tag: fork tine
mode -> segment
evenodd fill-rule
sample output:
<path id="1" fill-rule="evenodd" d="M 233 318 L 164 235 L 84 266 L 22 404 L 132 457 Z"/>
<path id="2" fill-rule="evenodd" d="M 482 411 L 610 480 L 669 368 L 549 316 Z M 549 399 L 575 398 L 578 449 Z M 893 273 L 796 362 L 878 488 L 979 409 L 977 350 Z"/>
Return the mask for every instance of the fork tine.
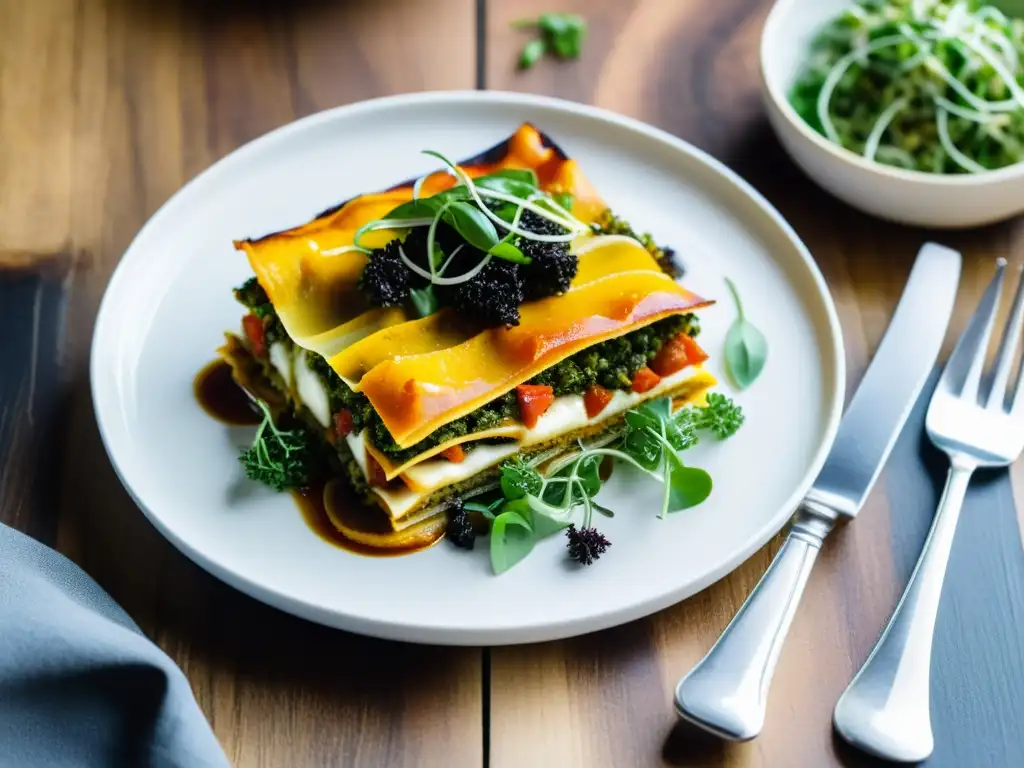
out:
<path id="1" fill-rule="evenodd" d="M 986 407 L 991 408 L 1004 405 L 1006 393 L 1006 387 L 1016 349 L 1020 340 L 1022 326 L 1024 326 L 1024 277 L 1020 277 L 1016 290 L 1010 315 L 1002 336 L 996 359 L 996 368 L 987 398 Z M 1024 269 L 1018 271 L 1018 275 L 1024 275 Z"/>
<path id="2" fill-rule="evenodd" d="M 1006 260 L 1001 258 L 997 262 L 996 272 L 948 361 L 943 378 L 948 378 L 951 393 L 965 399 L 977 399 L 980 380 L 985 361 L 986 353 L 994 323 L 1004 276 Z"/>

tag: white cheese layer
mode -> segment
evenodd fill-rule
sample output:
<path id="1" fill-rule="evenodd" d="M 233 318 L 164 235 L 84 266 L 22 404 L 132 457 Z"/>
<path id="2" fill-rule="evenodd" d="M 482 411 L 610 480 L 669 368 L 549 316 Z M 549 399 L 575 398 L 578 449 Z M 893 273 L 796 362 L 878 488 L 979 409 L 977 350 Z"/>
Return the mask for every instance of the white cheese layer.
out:
<path id="1" fill-rule="evenodd" d="M 275 342 L 269 346 L 269 359 L 271 364 L 278 372 L 284 381 L 286 388 L 290 391 L 292 387 L 293 377 L 293 358 L 289 353 L 285 345 L 279 342 Z"/>
<path id="2" fill-rule="evenodd" d="M 309 368 L 307 357 L 308 353 L 304 350 L 300 350 L 294 359 L 294 369 L 296 388 L 296 394 L 299 400 L 313 415 L 322 426 L 329 427 L 331 423 L 331 416 L 328 392 L 321 381 L 318 375 Z"/>
<path id="3" fill-rule="evenodd" d="M 641 394 L 619 390 L 613 391 L 611 402 L 593 419 L 588 418 L 582 395 L 558 396 L 532 429 L 521 426 L 518 441 L 493 445 L 479 445 L 466 452 L 465 460 L 457 464 L 438 455 L 403 469 L 401 476 L 414 488 L 372 489 L 386 504 L 391 517 L 396 520 L 405 516 L 426 497 L 440 488 L 462 482 L 496 465 L 519 452 L 522 448 L 548 441 L 593 423 L 598 423 L 677 387 L 688 379 L 703 372 L 701 368 L 688 367 L 661 380 L 653 389 Z M 290 386 L 293 381 L 296 397 L 326 429 L 331 425 L 331 416 L 328 393 L 318 375 L 309 368 L 307 357 L 310 353 L 300 348 L 290 358 L 282 344 L 275 344 L 270 347 L 271 362 Z M 350 433 L 345 439 L 363 475 L 368 479 L 367 448 L 368 432 L 364 430 L 358 434 Z"/>
<path id="4" fill-rule="evenodd" d="M 369 475 L 366 455 L 365 438 L 365 431 L 358 433 L 358 435 L 351 431 L 345 438 L 346 442 L 356 462 L 360 468 L 364 476 L 368 479 Z"/>
<path id="5" fill-rule="evenodd" d="M 519 452 L 521 446 L 515 442 L 505 442 L 497 445 L 479 445 L 466 453 L 463 461 L 458 463 L 452 462 L 446 459 L 431 459 L 408 468 L 401 475 L 410 486 L 421 492 L 428 492 L 444 486 L 460 482 Z"/>
<path id="6" fill-rule="evenodd" d="M 496 445 L 479 445 L 467 452 L 463 463 L 454 463 L 444 458 L 431 458 L 404 470 L 402 476 L 409 479 L 416 490 L 407 487 L 392 490 L 373 488 L 374 492 L 385 502 L 393 519 L 400 518 L 436 489 L 464 481 L 516 454 L 524 447 L 541 443 L 580 429 L 592 423 L 600 423 L 612 416 L 678 387 L 686 380 L 703 372 L 700 367 L 684 369 L 661 380 L 658 385 L 645 393 L 615 391 L 609 404 L 593 420 L 587 416 L 583 398 L 577 395 L 558 397 L 540 418 L 533 429 L 524 429 L 525 435 L 523 440 Z M 365 430 L 357 436 L 349 435 L 347 440 L 365 475 L 365 441 L 369 436 Z"/>
<path id="7" fill-rule="evenodd" d="M 385 502 L 390 516 L 394 519 L 401 519 L 437 488 L 457 483 L 471 477 L 519 452 L 520 446 L 514 443 L 498 445 L 482 445 L 473 449 L 462 463 L 453 463 L 445 459 L 427 461 L 411 469 L 421 470 L 419 476 L 429 488 L 425 490 L 415 491 L 405 486 L 388 489 L 373 488 L 374 492 Z"/>
<path id="8" fill-rule="evenodd" d="M 612 398 L 603 410 L 593 419 L 588 418 L 583 397 L 579 395 L 570 395 L 558 397 L 540 418 L 533 429 L 524 429 L 524 435 L 519 442 L 523 447 L 543 442 L 586 426 L 591 423 L 599 423 L 614 415 L 632 408 L 644 401 L 656 398 L 665 392 L 675 388 L 704 369 L 687 367 L 669 376 L 662 378 L 656 386 L 644 393 L 618 390 L 612 391 Z"/>

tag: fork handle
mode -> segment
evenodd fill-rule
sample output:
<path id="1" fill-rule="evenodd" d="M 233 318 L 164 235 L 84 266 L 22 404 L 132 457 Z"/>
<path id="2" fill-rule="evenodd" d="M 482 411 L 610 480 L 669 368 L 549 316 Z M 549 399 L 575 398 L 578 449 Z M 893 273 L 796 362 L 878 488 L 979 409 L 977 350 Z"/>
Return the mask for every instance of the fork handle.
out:
<path id="1" fill-rule="evenodd" d="M 976 466 L 963 459 L 954 456 L 941 500 L 921 555 L 894 613 L 866 661 L 837 703 L 833 719 L 836 730 L 849 743 L 873 755 L 891 760 L 913 762 L 926 759 L 932 752 L 934 743 L 930 719 L 929 683 L 932 640 L 944 577 L 959 516 L 968 484 Z"/>

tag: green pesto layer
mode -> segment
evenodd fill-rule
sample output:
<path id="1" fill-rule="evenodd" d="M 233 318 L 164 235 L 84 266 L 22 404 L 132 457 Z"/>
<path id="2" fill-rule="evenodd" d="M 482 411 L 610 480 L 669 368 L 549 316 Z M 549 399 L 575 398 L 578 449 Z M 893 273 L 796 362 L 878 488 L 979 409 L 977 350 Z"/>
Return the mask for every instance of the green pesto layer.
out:
<path id="1" fill-rule="evenodd" d="M 538 374 L 526 383 L 551 386 L 556 396 L 580 394 L 595 383 L 611 390 L 629 390 L 636 373 L 653 359 L 665 341 L 683 332 L 695 337 L 699 331 L 698 318 L 690 313 L 666 318 L 622 336 L 588 347 Z M 352 414 L 355 430 L 367 429 L 369 438 L 376 448 L 398 464 L 444 442 L 497 426 L 507 419 L 519 420 L 520 416 L 515 391 L 507 392 L 465 416 L 447 423 L 411 447 L 403 448 L 397 444 L 365 396 L 352 391 L 319 355 L 311 354 L 306 357 L 310 367 L 320 378 L 329 395 L 332 414 L 347 408 Z M 267 343 L 281 342 L 291 344 L 266 294 L 254 277 L 235 290 L 236 299 L 265 320 Z"/>
<path id="2" fill-rule="evenodd" d="M 628 391 L 637 372 L 651 361 L 665 341 L 683 332 L 694 336 L 698 329 L 695 314 L 669 317 L 620 337 L 587 348 L 545 370 L 525 383 L 552 386 L 556 396 L 582 394 L 594 383 L 609 389 Z M 378 449 L 399 464 L 443 442 L 497 426 L 507 419 L 521 420 L 515 390 L 505 393 L 467 415 L 449 422 L 409 448 L 402 448 L 396 443 L 380 418 L 364 395 L 352 391 L 319 355 L 309 355 L 310 368 L 319 375 L 330 396 L 332 412 L 347 408 L 352 412 L 355 429 L 369 429 L 369 439 Z"/>

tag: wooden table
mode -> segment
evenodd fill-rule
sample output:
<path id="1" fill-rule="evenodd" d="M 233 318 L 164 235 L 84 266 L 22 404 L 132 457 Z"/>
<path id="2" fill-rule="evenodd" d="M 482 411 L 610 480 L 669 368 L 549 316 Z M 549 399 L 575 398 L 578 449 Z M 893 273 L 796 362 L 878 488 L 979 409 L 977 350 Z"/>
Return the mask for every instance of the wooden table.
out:
<path id="1" fill-rule="evenodd" d="M 617 110 L 671 131 L 731 165 L 777 205 L 814 252 L 833 292 L 846 338 L 849 391 L 856 385 L 892 313 L 914 254 L 928 232 L 886 224 L 853 212 L 815 188 L 788 162 L 767 127 L 758 99 L 757 42 L 769 0 L 559 0 L 356 0 L 271 2 L 0 0 L 0 484 L 0 519 L 65 552 L 94 576 L 183 668 L 230 759 L 238 766 L 632 766 L 667 765 L 820 766 L 860 761 L 833 738 L 829 725 L 832 704 L 864 657 L 902 590 L 913 555 L 896 565 L 889 540 L 895 519 L 883 492 L 874 494 L 858 523 L 838 534 L 819 562 L 781 657 L 763 736 L 747 745 L 724 746 L 678 725 L 669 703 L 674 682 L 708 649 L 766 567 L 778 544 L 774 541 L 727 578 L 670 611 L 592 636 L 535 646 L 489 649 L 430 648 L 374 641 L 315 626 L 270 609 L 224 586 L 182 556 L 147 524 L 115 477 L 99 439 L 90 399 L 86 366 L 93 321 L 107 278 L 139 226 L 184 182 L 239 145 L 300 115 L 365 98 L 422 89 L 496 88 L 552 94 Z M 542 62 L 525 74 L 513 67 L 524 36 L 508 23 L 555 7 L 585 13 L 591 28 L 581 61 L 574 63 Z M 987 280 L 996 254 L 1020 261 L 1021 225 L 1017 222 L 940 237 L 965 254 L 965 274 L 954 327 L 958 330 Z M 981 691 L 996 723 L 1014 722 L 999 691 Z"/>

